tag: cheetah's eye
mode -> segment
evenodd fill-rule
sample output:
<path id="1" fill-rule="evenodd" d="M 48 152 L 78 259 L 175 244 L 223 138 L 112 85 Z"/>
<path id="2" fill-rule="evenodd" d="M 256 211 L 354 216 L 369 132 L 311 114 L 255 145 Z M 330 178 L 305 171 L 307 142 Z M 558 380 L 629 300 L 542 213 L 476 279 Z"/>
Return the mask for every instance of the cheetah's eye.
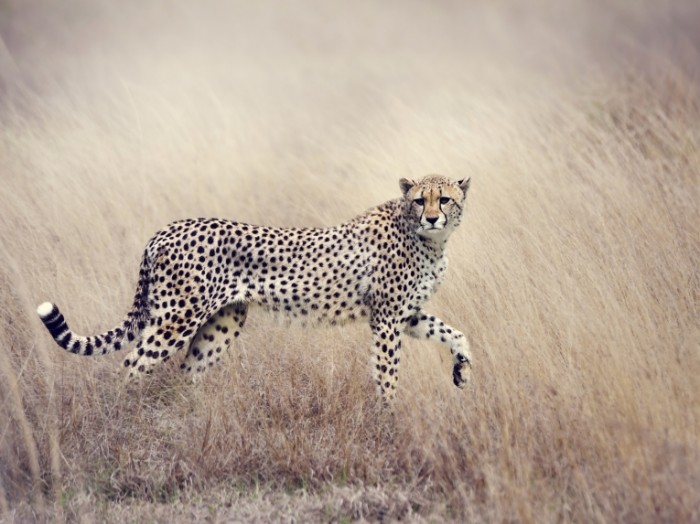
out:
<path id="1" fill-rule="evenodd" d="M 445 205 L 443 204 L 448 204 L 451 200 L 451 198 L 449 197 L 444 196 L 440 198 L 440 204 Z"/>
<path id="2" fill-rule="evenodd" d="M 424 204 L 424 199 L 422 198 L 416 198 L 418 199 L 414 199 L 414 203 L 419 206 L 423 206 Z"/>

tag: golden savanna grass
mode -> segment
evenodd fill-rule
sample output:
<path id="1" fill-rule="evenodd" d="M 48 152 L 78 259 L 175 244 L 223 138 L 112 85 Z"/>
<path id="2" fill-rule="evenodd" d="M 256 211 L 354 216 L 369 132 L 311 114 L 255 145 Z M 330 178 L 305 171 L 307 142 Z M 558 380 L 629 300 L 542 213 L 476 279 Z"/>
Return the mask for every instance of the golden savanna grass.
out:
<path id="1" fill-rule="evenodd" d="M 0 12 L 0 520 L 162 521 L 385 520 L 508 522 L 700 522 L 700 104 L 700 9 L 692 2 L 389 2 L 115 2 L 2 0 Z M 399 194 L 398 179 L 435 172 L 472 179 L 466 220 L 451 240 L 449 280 L 427 308 L 470 335 L 475 360 L 473 385 L 461 392 L 451 385 L 449 354 L 439 346 L 405 340 L 397 403 L 391 411 L 377 405 L 369 367 L 369 331 L 365 325 L 308 331 L 283 326 L 261 311 L 252 311 L 242 344 L 200 384 L 192 385 L 168 365 L 135 388 L 122 385 L 121 355 L 80 359 L 56 347 L 34 313 L 40 301 L 56 301 L 77 333 L 96 334 L 117 325 L 130 305 L 142 249 L 152 234 L 173 219 L 205 215 L 280 226 L 320 226 L 338 223 Z"/>

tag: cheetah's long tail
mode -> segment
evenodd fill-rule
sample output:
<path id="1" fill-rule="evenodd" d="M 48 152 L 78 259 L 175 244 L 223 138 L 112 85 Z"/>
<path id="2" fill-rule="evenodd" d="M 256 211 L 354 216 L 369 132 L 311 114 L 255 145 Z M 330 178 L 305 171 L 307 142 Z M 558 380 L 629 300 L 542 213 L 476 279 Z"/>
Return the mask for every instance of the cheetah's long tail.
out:
<path id="1" fill-rule="evenodd" d="M 150 276 L 150 266 L 147 255 L 144 254 L 139 274 L 139 279 L 133 305 L 125 320 L 117 327 L 104 333 L 93 336 L 81 336 L 76 334 L 70 329 L 63 316 L 55 304 L 48 302 L 42 303 L 37 309 L 38 315 L 58 345 L 67 351 L 84 356 L 106 354 L 120 350 L 128 345 L 144 328 L 149 316 L 148 309 L 148 288 Z"/>

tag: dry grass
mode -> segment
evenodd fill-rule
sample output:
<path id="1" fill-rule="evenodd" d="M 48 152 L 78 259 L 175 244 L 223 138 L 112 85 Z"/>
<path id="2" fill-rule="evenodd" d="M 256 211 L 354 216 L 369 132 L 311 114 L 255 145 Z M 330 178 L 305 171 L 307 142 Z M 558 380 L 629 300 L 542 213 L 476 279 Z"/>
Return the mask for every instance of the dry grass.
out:
<path id="1" fill-rule="evenodd" d="M 315 520 L 384 519 L 549 522 L 700 522 L 700 106 L 698 96 L 700 10 L 690 2 L 534 2 L 528 9 L 509 1 L 461 8 L 457 3 L 279 4 L 228 6 L 181 2 L 52 4 L 5 0 L 0 6 L 0 520 Z M 277 225 L 334 224 L 398 194 L 397 179 L 432 172 L 473 177 L 468 218 L 452 240 L 449 282 L 429 308 L 469 334 L 476 363 L 473 388 L 460 392 L 451 385 L 449 357 L 441 348 L 409 340 L 405 345 L 398 401 L 392 414 L 377 406 L 370 380 L 367 327 L 302 332 L 253 311 L 242 346 L 200 385 L 191 386 L 170 366 L 136 389 L 123 387 L 118 356 L 81 360 L 56 348 L 33 312 L 42 300 L 56 300 L 77 332 L 101 332 L 119 322 L 130 303 L 142 247 L 154 231 L 171 220 L 191 216 L 217 216 Z"/>

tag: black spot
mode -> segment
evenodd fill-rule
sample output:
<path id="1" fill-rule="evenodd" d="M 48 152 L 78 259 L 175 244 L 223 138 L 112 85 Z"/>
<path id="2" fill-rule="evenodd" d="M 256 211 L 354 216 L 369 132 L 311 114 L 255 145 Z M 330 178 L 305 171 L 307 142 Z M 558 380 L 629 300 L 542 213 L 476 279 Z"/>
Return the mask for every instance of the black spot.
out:
<path id="1" fill-rule="evenodd" d="M 59 335 L 63 332 L 68 329 L 67 324 L 66 324 L 62 315 L 60 315 L 53 321 L 49 322 L 45 322 L 46 327 L 54 338 Z"/>

